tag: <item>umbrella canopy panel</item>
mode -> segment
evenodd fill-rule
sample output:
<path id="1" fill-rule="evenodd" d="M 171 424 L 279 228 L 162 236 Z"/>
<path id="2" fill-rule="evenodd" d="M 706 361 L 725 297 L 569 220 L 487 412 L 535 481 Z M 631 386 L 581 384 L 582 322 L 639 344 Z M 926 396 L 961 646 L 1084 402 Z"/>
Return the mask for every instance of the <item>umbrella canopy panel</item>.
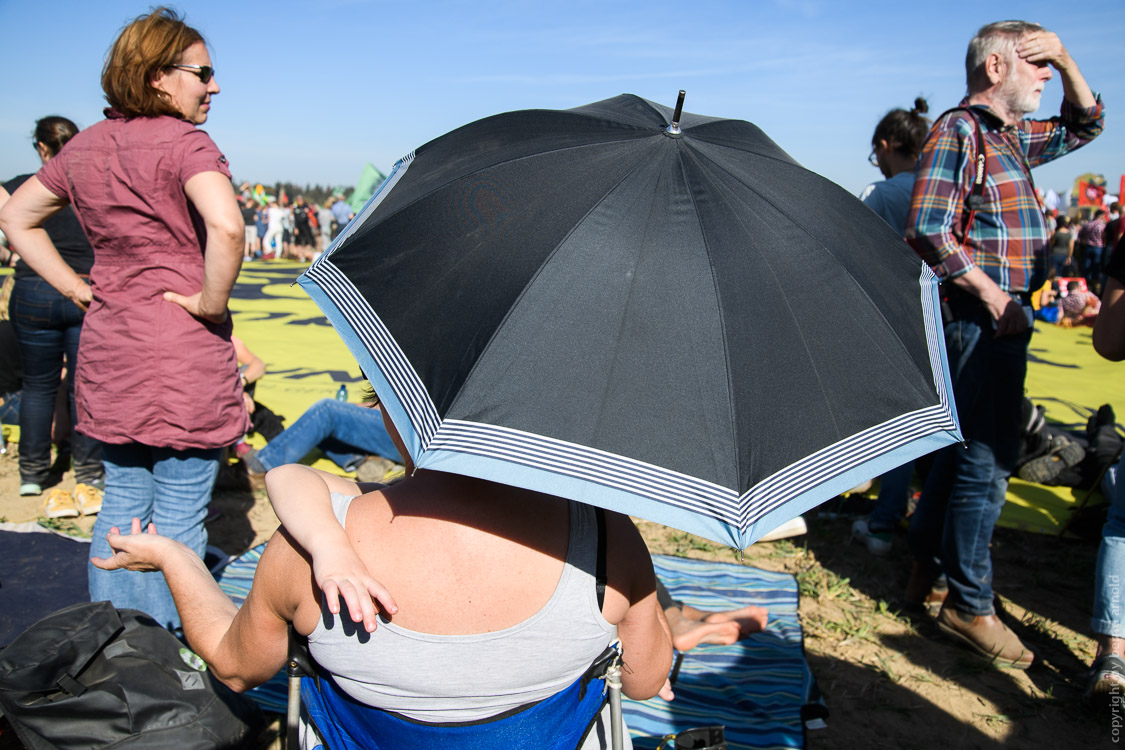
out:
<path id="1" fill-rule="evenodd" d="M 390 359 L 364 344 L 378 368 L 407 369 L 421 387 L 406 411 L 423 452 L 443 424 L 488 425 L 647 464 L 741 498 L 737 525 L 753 522 L 753 489 L 794 470 L 795 457 L 809 457 L 912 414 L 931 414 L 870 449 L 888 451 L 926 431 L 956 437 L 941 353 L 934 353 L 933 277 L 889 226 L 837 186 L 801 167 L 750 123 L 684 114 L 680 138 L 663 133 L 671 111 L 630 95 L 571 110 L 508 113 L 474 123 L 427 144 L 405 160 L 333 250 L 309 271 L 329 264 L 349 280 L 389 336 Z M 849 467 L 841 464 L 826 471 L 840 476 Z"/>

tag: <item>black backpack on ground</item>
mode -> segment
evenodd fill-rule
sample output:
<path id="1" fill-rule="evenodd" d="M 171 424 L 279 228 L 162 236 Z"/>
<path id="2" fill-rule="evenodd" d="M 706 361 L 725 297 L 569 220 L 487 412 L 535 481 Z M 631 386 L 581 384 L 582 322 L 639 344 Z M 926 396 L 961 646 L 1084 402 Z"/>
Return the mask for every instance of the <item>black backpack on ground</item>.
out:
<path id="1" fill-rule="evenodd" d="M 265 721 L 251 700 L 228 689 L 212 676 L 201 659 L 147 615 L 134 610 L 116 610 L 109 602 L 82 603 L 59 610 L 37 622 L 0 652 L 0 710 L 28 750 L 63 750 L 107 747 L 182 750 L 258 747 Z"/>

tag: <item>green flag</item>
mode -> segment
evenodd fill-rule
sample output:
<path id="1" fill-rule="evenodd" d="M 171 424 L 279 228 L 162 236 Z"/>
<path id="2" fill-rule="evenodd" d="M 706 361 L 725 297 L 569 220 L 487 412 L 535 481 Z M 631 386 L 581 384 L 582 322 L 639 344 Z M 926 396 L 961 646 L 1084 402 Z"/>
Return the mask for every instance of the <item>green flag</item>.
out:
<path id="1" fill-rule="evenodd" d="M 363 207 L 386 178 L 382 173 L 371 164 L 367 163 L 347 203 L 354 213 L 359 213 Z"/>

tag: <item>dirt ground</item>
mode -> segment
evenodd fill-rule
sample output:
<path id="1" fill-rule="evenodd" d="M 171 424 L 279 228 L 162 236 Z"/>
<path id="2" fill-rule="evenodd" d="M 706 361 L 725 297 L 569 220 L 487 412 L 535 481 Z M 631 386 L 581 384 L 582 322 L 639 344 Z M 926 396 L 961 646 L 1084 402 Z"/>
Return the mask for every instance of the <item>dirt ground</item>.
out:
<path id="1" fill-rule="evenodd" d="M 1003 618 L 1037 654 L 1036 664 L 1026 672 L 995 669 L 944 638 L 927 616 L 902 613 L 898 600 L 910 570 L 904 536 L 896 537 L 894 552 L 886 558 L 874 558 L 861 546 L 849 543 L 850 520 L 866 510 L 862 496 L 831 501 L 807 516 L 808 535 L 751 547 L 741 559 L 746 564 L 796 575 L 802 596 L 800 609 L 807 657 L 831 712 L 827 728 L 808 733 L 809 748 L 971 748 L 1032 747 L 1073 748 L 1106 746 L 1120 739 L 1122 708 L 1093 710 L 1082 701 L 1085 670 L 1095 650 L 1087 633 L 1097 541 L 1070 540 L 999 529 L 994 540 L 995 579 Z M 244 488 L 218 491 L 214 502 L 221 515 L 208 526 L 211 543 L 234 555 L 268 538 L 278 524 L 263 493 Z M 653 552 L 738 563 L 738 552 L 656 524 L 638 523 Z M 34 521 L 41 513 L 41 498 L 19 498 L 14 449 L 0 456 L 0 521 Z M 64 525 L 71 533 L 88 534 L 94 519 L 86 517 Z M 74 487 L 69 472 L 59 486 Z"/>

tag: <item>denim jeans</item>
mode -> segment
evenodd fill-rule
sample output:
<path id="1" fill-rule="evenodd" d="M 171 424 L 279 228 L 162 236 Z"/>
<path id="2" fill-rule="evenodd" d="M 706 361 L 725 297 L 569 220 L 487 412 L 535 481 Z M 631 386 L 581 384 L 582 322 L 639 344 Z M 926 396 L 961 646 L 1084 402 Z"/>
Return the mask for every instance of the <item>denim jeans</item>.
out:
<path id="1" fill-rule="evenodd" d="M 16 391 L 12 393 L 0 394 L 0 399 L 4 400 L 0 405 L 0 424 L 19 425 L 20 406 L 22 399 L 22 391 Z"/>
<path id="2" fill-rule="evenodd" d="M 1097 283 L 1101 275 L 1104 248 L 1099 246 L 1093 246 L 1087 245 L 1085 247 L 1083 267 L 1083 274 L 1091 288 Z"/>
<path id="3" fill-rule="evenodd" d="M 221 449 L 203 449 L 177 450 L 134 443 L 122 445 L 108 444 L 103 445 L 103 456 L 106 469 L 106 486 L 103 504 L 92 531 L 91 556 L 106 557 L 112 554 L 105 536 L 114 525 L 127 534 L 133 517 L 139 518 L 144 529 L 151 520 L 161 535 L 180 541 L 203 557 L 208 536 L 204 524 L 213 485 L 218 471 Z M 109 600 L 115 607 L 141 610 L 168 628 L 179 628 L 180 620 L 163 574 L 128 571 L 103 571 L 90 564 L 89 569 L 89 588 L 91 601 Z"/>
<path id="4" fill-rule="evenodd" d="M 992 564 L 989 549 L 993 530 L 1005 500 L 1008 481 L 1018 457 L 1020 434 L 1020 413 L 1031 328 L 1019 335 L 996 338 L 994 322 L 983 306 L 945 325 L 945 337 L 957 410 L 966 444 L 949 446 L 937 454 L 912 521 L 909 537 L 910 548 L 921 567 L 933 575 L 943 571 L 949 582 L 949 604 L 968 614 L 993 615 Z M 1030 324 L 1032 310 L 1025 308 Z"/>
<path id="5" fill-rule="evenodd" d="M 914 473 L 914 460 L 908 462 L 885 473 L 880 479 L 880 489 L 876 506 L 870 515 L 868 521 L 870 529 L 874 531 L 888 531 L 894 528 L 903 514 L 907 503 L 910 483 Z"/>
<path id="6" fill-rule="evenodd" d="M 51 463 L 51 432 L 55 409 L 55 401 L 65 362 L 71 428 L 71 451 L 77 482 L 99 483 L 104 475 L 99 441 L 72 431 L 76 418 L 73 383 L 79 340 L 84 312 L 39 277 L 23 277 L 14 283 L 9 310 L 20 351 L 22 374 L 22 402 L 20 408 L 19 466 L 21 482 L 41 484 L 47 482 Z"/>
<path id="7" fill-rule="evenodd" d="M 1125 558 L 1125 481 L 1116 481 L 1109 496 L 1111 503 L 1102 534 L 1102 540 L 1099 550 L 1094 585 L 1094 605 L 1091 627 L 1093 632 L 1118 638 L 1125 638 Z M 1125 478 L 1125 454 L 1113 473 L 1115 479 Z"/>
<path id="8" fill-rule="evenodd" d="M 258 459 L 267 470 L 286 464 L 299 462 L 314 448 L 319 447 L 338 467 L 352 472 L 368 454 L 377 454 L 401 464 L 402 459 L 385 428 L 380 411 L 331 399 L 323 399 L 312 406 L 293 424 L 271 441 L 258 454 Z"/>

